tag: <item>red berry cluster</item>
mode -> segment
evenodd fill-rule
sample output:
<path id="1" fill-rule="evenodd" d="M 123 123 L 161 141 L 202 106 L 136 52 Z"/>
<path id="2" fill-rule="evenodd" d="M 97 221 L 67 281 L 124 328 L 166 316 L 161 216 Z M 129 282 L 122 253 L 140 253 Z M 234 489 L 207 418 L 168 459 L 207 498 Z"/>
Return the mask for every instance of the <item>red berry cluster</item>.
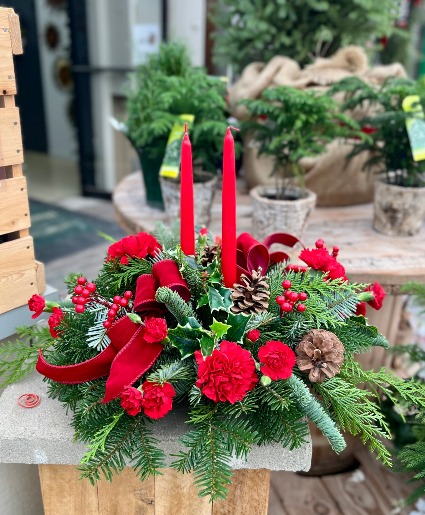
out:
<path id="1" fill-rule="evenodd" d="M 118 295 L 114 296 L 112 305 L 110 304 L 108 312 L 108 316 L 107 320 L 102 324 L 106 329 L 110 328 L 112 324 L 116 317 L 119 310 L 128 306 L 129 302 L 133 295 L 132 291 L 126 291 L 122 297 Z"/>
<path id="2" fill-rule="evenodd" d="M 290 290 L 292 283 L 290 280 L 285 280 L 282 282 L 282 286 L 285 290 L 284 295 L 280 295 L 276 297 L 276 301 L 280 308 L 281 312 L 292 312 L 295 306 L 296 311 L 303 312 L 306 310 L 306 305 L 303 303 L 308 297 L 307 293 L 303 292 L 298 293 Z"/>
<path id="3" fill-rule="evenodd" d="M 319 249 L 323 248 L 325 243 L 324 240 L 320 239 L 318 239 L 315 243 L 316 248 Z M 332 256 L 336 259 L 339 253 L 339 247 L 335 246 L 334 245 L 332 252 Z"/>
<path id="4" fill-rule="evenodd" d="M 79 277 L 77 280 L 77 284 L 74 289 L 75 296 L 71 298 L 74 305 L 75 303 L 75 311 L 78 313 L 83 313 L 85 310 L 85 304 L 91 300 L 90 298 L 96 291 L 96 286 L 93 282 L 88 282 L 85 277 Z"/>
<path id="5" fill-rule="evenodd" d="M 292 271 L 296 273 L 300 273 L 299 272 L 303 273 L 307 272 L 307 266 L 303 265 L 302 265 L 291 264 L 286 266 L 286 271 L 288 272 Z"/>

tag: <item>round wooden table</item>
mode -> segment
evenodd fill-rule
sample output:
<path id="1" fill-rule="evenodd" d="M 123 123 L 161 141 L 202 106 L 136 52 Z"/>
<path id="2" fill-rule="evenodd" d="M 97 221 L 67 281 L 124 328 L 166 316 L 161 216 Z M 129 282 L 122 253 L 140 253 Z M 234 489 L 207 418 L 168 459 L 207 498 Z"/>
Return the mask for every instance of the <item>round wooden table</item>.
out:
<path id="1" fill-rule="evenodd" d="M 315 241 L 321 237 L 329 248 L 335 245 L 340 248 L 339 260 L 344 264 L 350 280 L 363 283 L 369 283 L 377 281 L 382 284 L 388 294 L 381 311 L 369 310 L 368 315 L 370 322 L 378 326 L 391 343 L 396 343 L 396 339 L 403 300 L 403 296 L 399 295 L 401 286 L 409 281 L 425 282 L 425 228 L 416 236 L 407 238 L 386 236 L 372 230 L 372 220 L 373 208 L 371 204 L 365 204 L 345 207 L 316 208 L 310 217 L 303 239 L 305 246 L 313 246 Z M 129 233 L 143 231 L 152 232 L 158 220 L 166 223 L 170 222 L 164 212 L 146 206 L 144 188 L 141 173 L 137 172 L 128 176 L 118 184 L 113 195 L 113 199 L 119 224 Z M 250 198 L 243 180 L 238 180 L 237 214 L 238 232 L 251 231 L 251 210 Z M 214 234 L 221 235 L 221 190 L 217 189 L 215 196 L 209 230 Z M 378 351 L 375 361 L 378 363 L 383 358 Z"/>

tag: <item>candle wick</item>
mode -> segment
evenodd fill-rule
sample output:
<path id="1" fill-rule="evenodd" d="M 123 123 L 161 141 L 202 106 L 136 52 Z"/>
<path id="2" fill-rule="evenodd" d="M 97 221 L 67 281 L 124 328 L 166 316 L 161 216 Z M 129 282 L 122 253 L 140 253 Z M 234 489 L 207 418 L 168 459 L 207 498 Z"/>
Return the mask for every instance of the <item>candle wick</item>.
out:
<path id="1" fill-rule="evenodd" d="M 187 124 L 185 121 L 184 126 L 184 133 L 187 134 L 188 132 L 187 128 Z"/>
<path id="2" fill-rule="evenodd" d="M 241 130 L 238 128 L 233 126 L 229 126 L 228 129 L 231 129 L 236 131 L 238 132 Z"/>

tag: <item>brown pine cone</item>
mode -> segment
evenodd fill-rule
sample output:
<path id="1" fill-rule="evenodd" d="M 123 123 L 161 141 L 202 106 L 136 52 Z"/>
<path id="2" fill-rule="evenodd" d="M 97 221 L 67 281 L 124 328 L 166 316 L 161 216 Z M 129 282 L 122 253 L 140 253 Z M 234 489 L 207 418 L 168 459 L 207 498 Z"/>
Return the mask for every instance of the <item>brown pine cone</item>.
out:
<path id="1" fill-rule="evenodd" d="M 239 313 L 250 314 L 257 314 L 267 310 L 270 297 L 270 291 L 267 278 L 262 276 L 261 266 L 257 271 L 253 271 L 251 277 L 249 277 L 244 274 L 241 275 L 241 284 L 235 285 L 230 297 L 233 302 L 231 310 L 235 314 Z"/>
<path id="2" fill-rule="evenodd" d="M 203 250 L 203 252 L 201 256 L 200 257 L 200 264 L 205 267 L 212 263 L 214 259 L 217 255 L 217 246 L 210 245 L 206 245 Z"/>
<path id="3" fill-rule="evenodd" d="M 295 348 L 295 352 L 297 356 L 297 365 L 300 371 L 308 373 L 310 382 L 323 382 L 326 378 L 330 378 L 339 373 L 342 364 L 344 360 L 344 349 L 343 345 L 334 333 L 325 330 L 313 329 L 307 333 Z"/>

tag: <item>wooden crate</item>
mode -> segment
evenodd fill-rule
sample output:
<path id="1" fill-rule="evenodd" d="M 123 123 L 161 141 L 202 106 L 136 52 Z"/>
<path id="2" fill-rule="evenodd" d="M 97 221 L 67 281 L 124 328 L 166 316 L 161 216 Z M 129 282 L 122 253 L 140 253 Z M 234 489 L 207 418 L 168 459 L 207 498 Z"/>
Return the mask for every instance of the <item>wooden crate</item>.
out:
<path id="1" fill-rule="evenodd" d="M 16 84 L 13 59 L 13 54 L 22 54 L 22 44 L 18 17 L 12 9 L 0 8 L 0 314 L 25 304 L 32 294 L 44 292 L 45 287 L 43 266 L 35 261 L 33 241 L 29 234 L 30 218 L 27 188 L 27 183 L 22 171 L 23 151 L 19 110 L 15 105 Z"/>

